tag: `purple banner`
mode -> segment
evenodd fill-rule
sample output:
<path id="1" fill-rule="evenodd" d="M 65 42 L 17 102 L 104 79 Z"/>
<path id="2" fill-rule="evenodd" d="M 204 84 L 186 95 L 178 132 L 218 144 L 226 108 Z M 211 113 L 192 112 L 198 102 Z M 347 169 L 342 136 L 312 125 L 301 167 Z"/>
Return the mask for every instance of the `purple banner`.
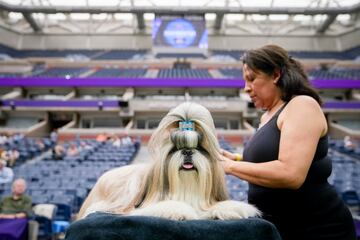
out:
<path id="1" fill-rule="evenodd" d="M 326 102 L 323 104 L 323 108 L 327 108 L 344 109 L 360 109 L 360 102 Z"/>
<path id="2" fill-rule="evenodd" d="M 0 219 L 0 239 L 13 240 L 25 240 L 27 239 L 28 231 L 28 221 L 25 217 L 20 219 Z"/>
<path id="3" fill-rule="evenodd" d="M 360 89 L 360 80 L 339 79 L 330 79 L 332 80 L 324 79 L 318 79 L 310 81 L 311 84 L 318 89 L 336 89 L 347 88 Z"/>
<path id="4" fill-rule="evenodd" d="M 82 107 L 97 108 L 101 107 L 108 108 L 117 108 L 121 105 L 120 101 L 114 100 L 69 100 L 65 101 L 59 100 L 29 100 L 23 99 L 17 100 L 4 100 L 1 104 L 5 107 L 40 107 L 38 108 L 45 107 L 66 107 L 75 108 Z M 323 108 L 330 109 L 328 108 L 343 109 L 360 109 L 360 102 L 337 102 L 324 102 Z"/>
<path id="5" fill-rule="evenodd" d="M 0 87 L 150 87 L 181 87 L 204 88 L 244 88 L 244 79 L 221 79 L 211 78 L 207 79 L 191 78 L 72 78 L 68 79 L 64 78 L 52 78 L 31 77 L 27 78 L 0 78 Z M 337 79 L 333 80 L 321 79 L 311 80 L 311 84 L 320 89 L 325 88 L 347 88 L 360 89 L 360 80 Z"/>
<path id="6" fill-rule="evenodd" d="M 186 78 L 182 79 L 178 78 L 73 78 L 69 79 L 61 78 L 0 78 L 0 86 L 5 87 L 70 87 L 190 87 L 199 88 L 210 87 L 217 88 L 222 87 L 227 88 L 231 88 L 235 87 L 240 88 L 244 87 L 244 81 L 239 79 L 203 79 L 193 78 L 195 79 Z"/>

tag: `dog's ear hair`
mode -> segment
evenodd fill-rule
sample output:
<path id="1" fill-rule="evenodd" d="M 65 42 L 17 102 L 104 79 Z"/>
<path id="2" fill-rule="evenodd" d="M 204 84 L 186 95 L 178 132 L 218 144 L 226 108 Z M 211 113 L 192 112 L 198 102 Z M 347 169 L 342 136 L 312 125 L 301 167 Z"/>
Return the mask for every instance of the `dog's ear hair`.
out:
<path id="1" fill-rule="evenodd" d="M 166 115 L 160 122 L 158 127 L 153 133 L 150 138 L 148 145 L 148 150 L 151 155 L 152 155 L 153 159 L 158 160 L 161 158 L 168 154 L 172 149 L 174 146 L 173 142 L 171 140 L 170 135 L 173 130 L 178 127 L 177 121 L 178 123 L 179 119 L 172 116 L 171 116 Z"/>
<path id="2" fill-rule="evenodd" d="M 201 147 L 207 151 L 212 159 L 214 160 L 221 159 L 220 152 L 220 147 L 215 132 L 212 127 L 210 127 L 206 124 L 203 122 L 199 121 L 195 121 L 197 125 L 197 130 L 201 135 L 202 136 Z"/>

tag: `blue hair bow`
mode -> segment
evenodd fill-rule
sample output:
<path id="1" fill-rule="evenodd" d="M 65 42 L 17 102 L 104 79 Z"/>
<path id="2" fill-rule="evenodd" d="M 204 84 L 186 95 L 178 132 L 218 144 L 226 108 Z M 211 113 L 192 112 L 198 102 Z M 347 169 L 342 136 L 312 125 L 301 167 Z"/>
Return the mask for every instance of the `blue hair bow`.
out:
<path id="1" fill-rule="evenodd" d="M 195 129 L 195 124 L 194 122 L 190 120 L 185 120 L 187 121 L 180 121 L 179 124 L 179 129 L 182 131 L 194 131 Z"/>

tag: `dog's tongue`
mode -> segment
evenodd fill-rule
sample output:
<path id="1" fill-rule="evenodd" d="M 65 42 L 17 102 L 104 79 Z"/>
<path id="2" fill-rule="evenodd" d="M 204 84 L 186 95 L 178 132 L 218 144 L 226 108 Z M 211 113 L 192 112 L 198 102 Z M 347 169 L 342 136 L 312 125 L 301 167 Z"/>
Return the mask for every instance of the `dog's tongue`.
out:
<path id="1" fill-rule="evenodd" d="M 191 163 L 184 163 L 183 166 L 184 169 L 192 169 L 193 168 L 193 164 Z"/>

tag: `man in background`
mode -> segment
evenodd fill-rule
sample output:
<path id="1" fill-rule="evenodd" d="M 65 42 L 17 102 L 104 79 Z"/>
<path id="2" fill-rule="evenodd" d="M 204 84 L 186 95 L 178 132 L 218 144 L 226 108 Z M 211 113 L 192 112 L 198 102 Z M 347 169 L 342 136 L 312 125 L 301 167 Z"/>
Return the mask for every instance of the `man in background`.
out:
<path id="1" fill-rule="evenodd" d="M 29 235 L 29 239 L 36 239 L 37 234 L 38 224 L 35 224 L 33 227 L 29 225 L 31 221 L 28 221 L 29 218 L 33 216 L 32 206 L 32 202 L 30 197 L 25 194 L 26 188 L 26 181 L 20 178 L 15 180 L 12 185 L 12 191 L 11 195 L 5 197 L 1 200 L 0 205 L 0 239 L 10 239 L 23 240 L 28 239 L 28 233 Z M 32 234 L 29 233 L 28 229 L 29 227 L 34 229 Z"/>
<path id="2" fill-rule="evenodd" d="M 26 188 L 26 182 L 25 180 L 20 178 L 20 179 L 15 180 L 12 185 L 12 193 L 10 196 L 6 196 L 1 200 L 0 205 L 0 218 L 14 219 L 19 218 L 24 218 L 32 216 L 32 202 L 30 197 L 25 194 Z"/>

